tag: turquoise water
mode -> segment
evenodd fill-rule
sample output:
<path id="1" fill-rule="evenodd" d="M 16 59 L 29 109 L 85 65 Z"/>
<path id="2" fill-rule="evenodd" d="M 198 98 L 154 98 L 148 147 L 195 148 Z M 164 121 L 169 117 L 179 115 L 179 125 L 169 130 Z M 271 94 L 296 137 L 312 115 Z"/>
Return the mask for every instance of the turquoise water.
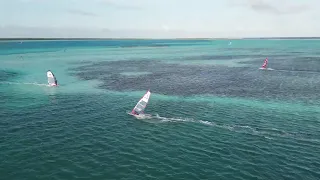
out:
<path id="1" fill-rule="evenodd" d="M 0 176 L 6 179 L 135 179 L 266 179 L 316 179 L 320 177 L 319 163 L 320 153 L 320 99 L 318 95 L 320 88 L 320 40 L 233 40 L 231 45 L 225 40 L 106 40 L 104 41 L 46 41 L 0 42 L 0 165 Z M 151 119 L 138 120 L 127 114 L 149 88 L 152 93 L 146 112 L 153 115 Z M 59 87 L 52 88 L 47 86 L 46 72 L 49 68 L 58 78 Z M 269 66 L 273 71 L 258 70 L 265 58 L 269 56 Z"/>

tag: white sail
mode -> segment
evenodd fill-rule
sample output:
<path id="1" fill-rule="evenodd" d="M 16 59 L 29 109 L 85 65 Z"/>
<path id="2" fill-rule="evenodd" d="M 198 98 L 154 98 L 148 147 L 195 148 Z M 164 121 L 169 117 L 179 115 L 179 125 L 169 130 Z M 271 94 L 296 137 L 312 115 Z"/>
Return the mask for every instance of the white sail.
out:
<path id="1" fill-rule="evenodd" d="M 146 93 L 139 101 L 133 109 L 131 113 L 131 114 L 140 115 L 138 114 L 143 114 L 143 112 L 147 105 L 151 94 L 150 90 L 149 89 Z"/>
<path id="2" fill-rule="evenodd" d="M 57 80 L 53 73 L 49 70 L 48 69 L 47 74 L 48 82 L 49 86 L 57 86 Z"/>

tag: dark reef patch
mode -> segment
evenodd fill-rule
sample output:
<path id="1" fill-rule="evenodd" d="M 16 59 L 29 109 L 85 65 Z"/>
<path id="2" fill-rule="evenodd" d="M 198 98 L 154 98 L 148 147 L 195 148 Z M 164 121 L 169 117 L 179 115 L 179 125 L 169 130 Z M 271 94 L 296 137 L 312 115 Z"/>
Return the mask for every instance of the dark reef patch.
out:
<path id="1" fill-rule="evenodd" d="M 84 80 L 98 80 L 102 82 L 100 88 L 119 91 L 142 90 L 150 89 L 155 93 L 186 96 L 192 95 L 209 94 L 223 96 L 227 96 L 248 97 L 270 99 L 295 99 L 308 101 L 310 100 L 315 101 L 319 100 L 317 93 L 320 89 L 320 73 L 308 73 L 301 71 L 293 71 L 277 70 L 278 69 L 284 68 L 286 63 L 281 62 L 281 60 L 271 61 L 272 67 L 277 69 L 273 71 L 266 71 L 258 70 L 262 61 L 245 62 L 247 63 L 258 64 L 257 68 L 245 67 L 205 66 L 190 65 L 170 64 L 163 63 L 159 61 L 137 60 L 122 61 L 102 62 L 85 65 L 79 67 L 71 70 L 72 74 Z M 122 75 L 123 72 L 149 72 L 152 74 L 145 74 L 137 76 L 130 76 Z M 303 61 L 291 59 L 297 63 L 302 63 Z M 309 61 L 312 63 L 317 61 Z"/>
<path id="2" fill-rule="evenodd" d="M 0 82 L 3 81 L 10 81 L 8 80 L 13 79 L 19 76 L 19 73 L 14 71 L 4 70 L 0 70 Z"/>
<path id="3" fill-rule="evenodd" d="M 193 56 L 183 57 L 180 59 L 187 60 L 237 60 L 249 58 L 254 59 L 261 59 L 262 63 L 265 57 L 273 58 L 277 58 L 288 57 L 288 55 L 265 55 L 257 54 L 255 55 L 207 55 Z"/>

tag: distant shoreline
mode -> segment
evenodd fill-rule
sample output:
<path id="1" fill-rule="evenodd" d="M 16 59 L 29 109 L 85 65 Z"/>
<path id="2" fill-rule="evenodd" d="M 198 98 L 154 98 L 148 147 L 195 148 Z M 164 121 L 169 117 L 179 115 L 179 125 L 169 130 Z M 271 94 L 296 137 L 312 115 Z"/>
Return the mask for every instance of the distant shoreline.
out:
<path id="1" fill-rule="evenodd" d="M 320 37 L 251 37 L 253 38 L 248 37 L 246 38 L 0 38 L 0 41 L 12 41 L 35 40 L 39 41 L 56 40 L 234 40 L 238 39 L 251 40 L 260 40 L 258 39 L 265 40 L 271 39 L 289 40 L 293 40 L 304 39 L 308 40 L 315 39 L 320 39 Z"/>

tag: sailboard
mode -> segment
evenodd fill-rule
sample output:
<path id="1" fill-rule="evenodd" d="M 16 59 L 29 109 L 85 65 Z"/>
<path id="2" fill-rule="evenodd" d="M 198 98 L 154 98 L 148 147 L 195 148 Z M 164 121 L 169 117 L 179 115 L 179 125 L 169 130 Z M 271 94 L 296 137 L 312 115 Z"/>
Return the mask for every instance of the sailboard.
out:
<path id="1" fill-rule="evenodd" d="M 57 80 L 53 73 L 49 70 L 47 72 L 48 85 L 51 86 L 57 86 L 58 84 L 57 85 Z"/>
<path id="2" fill-rule="evenodd" d="M 142 118 L 151 117 L 151 115 L 147 114 L 144 113 L 144 111 L 148 103 L 149 99 L 151 95 L 151 94 L 150 90 L 148 90 L 141 99 L 140 99 L 136 105 L 129 114 L 135 116 L 137 118 Z"/>
<path id="3" fill-rule="evenodd" d="M 259 69 L 264 70 L 274 70 L 271 68 L 267 68 L 268 64 L 268 58 L 266 58 L 263 64 Z"/>

